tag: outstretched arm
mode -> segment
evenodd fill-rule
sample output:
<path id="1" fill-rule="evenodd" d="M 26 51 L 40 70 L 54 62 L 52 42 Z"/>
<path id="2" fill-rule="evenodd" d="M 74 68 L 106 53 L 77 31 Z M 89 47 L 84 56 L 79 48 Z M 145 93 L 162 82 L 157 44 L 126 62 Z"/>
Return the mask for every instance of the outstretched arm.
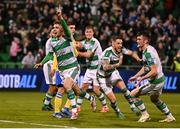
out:
<path id="1" fill-rule="evenodd" d="M 143 60 L 142 59 L 141 60 L 137 53 L 130 50 L 129 49 L 127 55 L 131 56 L 136 60 L 139 62 Z"/>
<path id="2" fill-rule="evenodd" d="M 53 53 L 49 52 L 43 59 L 42 61 L 34 66 L 34 68 L 36 68 L 40 67 L 44 64 L 50 60 L 54 59 L 53 58 Z"/>

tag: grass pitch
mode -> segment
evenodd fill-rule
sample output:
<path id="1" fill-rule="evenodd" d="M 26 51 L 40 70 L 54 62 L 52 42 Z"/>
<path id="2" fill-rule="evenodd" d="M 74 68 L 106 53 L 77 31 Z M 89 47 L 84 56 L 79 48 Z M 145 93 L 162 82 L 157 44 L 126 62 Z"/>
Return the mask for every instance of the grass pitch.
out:
<path id="1" fill-rule="evenodd" d="M 0 128 L 36 128 L 34 127 L 41 128 L 54 128 L 52 127 L 61 128 L 59 127 L 66 128 L 111 128 L 122 128 L 126 127 L 131 128 L 131 127 L 138 128 L 142 128 L 146 127 L 151 128 L 175 128 L 180 127 L 180 104 L 179 97 L 180 99 L 180 94 L 168 94 L 164 93 L 160 98 L 166 103 L 176 119 L 176 122 L 170 123 L 159 123 L 158 120 L 163 119 L 164 115 L 151 103 L 148 96 L 142 97 L 145 103 L 147 109 L 151 117 L 151 121 L 144 123 L 136 123 L 139 117 L 132 113 L 127 102 L 121 94 L 116 94 L 118 100 L 118 104 L 121 110 L 124 114 L 126 118 L 125 120 L 121 120 L 117 118 L 113 110 L 111 108 L 109 113 L 92 112 L 90 106 L 89 101 L 85 100 L 82 106 L 82 110 L 79 114 L 78 120 L 71 120 L 67 118 L 60 119 L 56 119 L 51 116 L 53 112 L 49 112 L 41 111 L 42 102 L 43 96 L 44 98 L 45 93 L 33 92 L 0 92 Z M 99 110 L 101 106 L 97 99 L 97 109 Z M 63 99 L 65 101 L 66 94 Z"/>

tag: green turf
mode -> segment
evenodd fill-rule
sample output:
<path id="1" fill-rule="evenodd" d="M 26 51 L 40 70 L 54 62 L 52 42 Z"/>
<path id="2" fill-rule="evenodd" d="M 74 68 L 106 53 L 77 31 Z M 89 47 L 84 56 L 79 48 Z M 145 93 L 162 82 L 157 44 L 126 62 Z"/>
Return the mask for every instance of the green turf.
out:
<path id="1" fill-rule="evenodd" d="M 114 111 L 111 109 L 109 113 L 92 112 L 88 101 L 84 101 L 82 108 L 82 110 L 79 114 L 78 120 L 73 121 L 66 118 L 62 119 L 56 119 L 51 116 L 53 112 L 49 112 L 41 111 L 42 101 L 45 94 L 36 92 L 0 92 L 0 127 L 3 128 L 32 128 L 36 127 L 40 128 L 61 127 L 74 127 L 89 128 L 87 127 L 96 128 L 108 128 L 112 127 L 112 128 L 135 127 L 149 127 L 169 128 L 180 127 L 180 102 L 178 99 L 180 98 L 180 94 L 163 94 L 161 98 L 166 102 L 169 108 L 176 118 L 177 121 L 172 123 L 158 123 L 158 119 L 159 120 L 164 118 L 163 114 L 150 102 L 148 96 L 144 96 L 143 99 L 148 110 L 151 116 L 151 121 L 144 123 L 137 123 L 138 117 L 133 114 L 130 109 L 128 104 L 123 97 L 122 94 L 116 94 L 118 101 L 119 106 L 123 113 L 125 114 L 126 118 L 125 120 L 121 120 L 116 117 Z M 100 109 L 100 104 L 97 100 L 98 104 L 98 109 Z M 1 120 L 5 120 L 8 122 L 3 121 Z"/>

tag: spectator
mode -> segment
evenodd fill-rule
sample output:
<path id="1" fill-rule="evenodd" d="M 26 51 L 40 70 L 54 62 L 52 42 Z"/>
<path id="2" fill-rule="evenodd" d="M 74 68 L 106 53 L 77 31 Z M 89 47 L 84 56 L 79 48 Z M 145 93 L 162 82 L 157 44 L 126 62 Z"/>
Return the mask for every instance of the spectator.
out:
<path id="1" fill-rule="evenodd" d="M 180 50 L 178 50 L 176 56 L 175 55 L 174 60 L 171 66 L 171 69 L 176 72 L 180 72 Z"/>
<path id="2" fill-rule="evenodd" d="M 133 45 L 135 40 L 132 38 L 138 33 L 136 32 L 147 30 L 152 37 L 151 44 L 152 45 L 157 47 L 160 39 L 163 39 L 163 43 L 168 50 L 167 56 L 169 57 L 168 62 L 169 66 L 172 62 L 175 51 L 179 49 L 179 41 L 178 37 L 180 28 L 180 18 L 178 14 L 179 7 L 178 4 L 173 5 L 170 1 L 168 2 L 164 0 L 139 0 L 141 1 L 133 0 L 67 0 L 62 0 L 54 2 L 52 0 L 44 1 L 36 1 L 28 0 L 17 3 L 12 3 L 8 1 L 0 4 L 0 26 L 4 26 L 0 28 L 0 33 L 4 33 L 0 37 L 1 50 L 10 44 L 14 36 L 23 41 L 23 53 L 25 54 L 30 50 L 35 56 L 39 49 L 40 48 L 44 50 L 45 42 L 48 38 L 49 29 L 51 28 L 50 24 L 57 20 L 57 16 L 55 14 L 55 7 L 59 1 L 62 6 L 65 16 L 64 16 L 67 21 L 72 21 L 76 26 L 78 32 L 82 33 L 86 25 L 93 25 L 95 28 L 95 37 L 100 40 L 103 49 L 107 48 L 109 38 L 113 35 L 121 36 L 125 40 L 125 44 L 124 44 L 127 48 L 131 48 Z M 24 41 L 24 38 L 28 38 L 30 41 Z M 11 58 L 11 62 L 17 59 L 15 58 Z M 180 1 L 176 1 L 177 4 Z"/>
<path id="3" fill-rule="evenodd" d="M 14 37 L 12 42 L 11 43 L 10 49 L 10 53 L 9 53 L 12 61 L 15 62 L 19 61 L 18 60 L 18 53 L 22 51 L 22 49 L 20 47 L 20 39 L 16 37 Z"/>
<path id="4" fill-rule="evenodd" d="M 178 40 L 174 43 L 173 48 L 176 50 L 180 50 L 180 36 L 176 39 Z"/>
<path id="5" fill-rule="evenodd" d="M 27 53 L 28 54 L 24 56 L 22 61 L 23 67 L 24 68 L 33 68 L 33 67 L 35 63 L 35 61 L 34 56 L 33 56 L 31 51 L 30 51 Z"/>

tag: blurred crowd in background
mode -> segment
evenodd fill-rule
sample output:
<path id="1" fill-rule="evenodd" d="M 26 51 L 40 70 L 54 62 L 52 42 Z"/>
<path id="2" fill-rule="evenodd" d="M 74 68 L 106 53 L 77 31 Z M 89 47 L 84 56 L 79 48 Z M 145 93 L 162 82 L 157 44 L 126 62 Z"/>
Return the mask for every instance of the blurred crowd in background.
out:
<path id="1" fill-rule="evenodd" d="M 40 61 L 44 56 L 45 45 L 46 41 L 49 37 L 49 33 L 52 26 L 53 22 L 57 20 L 56 9 L 59 3 L 62 5 L 63 14 L 65 19 L 72 22 L 76 25 L 76 31 L 77 35 L 83 35 L 85 27 L 91 24 L 94 28 L 95 33 L 94 35 L 100 42 L 103 50 L 112 44 L 109 42 L 112 35 L 120 36 L 124 40 L 123 46 L 137 52 L 138 48 L 136 42 L 136 34 L 140 31 L 148 31 L 151 37 L 151 41 L 150 44 L 156 48 L 160 56 L 163 65 L 175 67 L 174 61 L 180 62 L 180 1 L 170 0 L 1 0 L 0 5 L 0 62 L 22 62 L 26 68 L 31 67 L 36 63 Z M 129 65 L 134 65 L 131 58 L 124 58 L 124 64 Z M 31 64 L 30 66 L 25 64 Z"/>

